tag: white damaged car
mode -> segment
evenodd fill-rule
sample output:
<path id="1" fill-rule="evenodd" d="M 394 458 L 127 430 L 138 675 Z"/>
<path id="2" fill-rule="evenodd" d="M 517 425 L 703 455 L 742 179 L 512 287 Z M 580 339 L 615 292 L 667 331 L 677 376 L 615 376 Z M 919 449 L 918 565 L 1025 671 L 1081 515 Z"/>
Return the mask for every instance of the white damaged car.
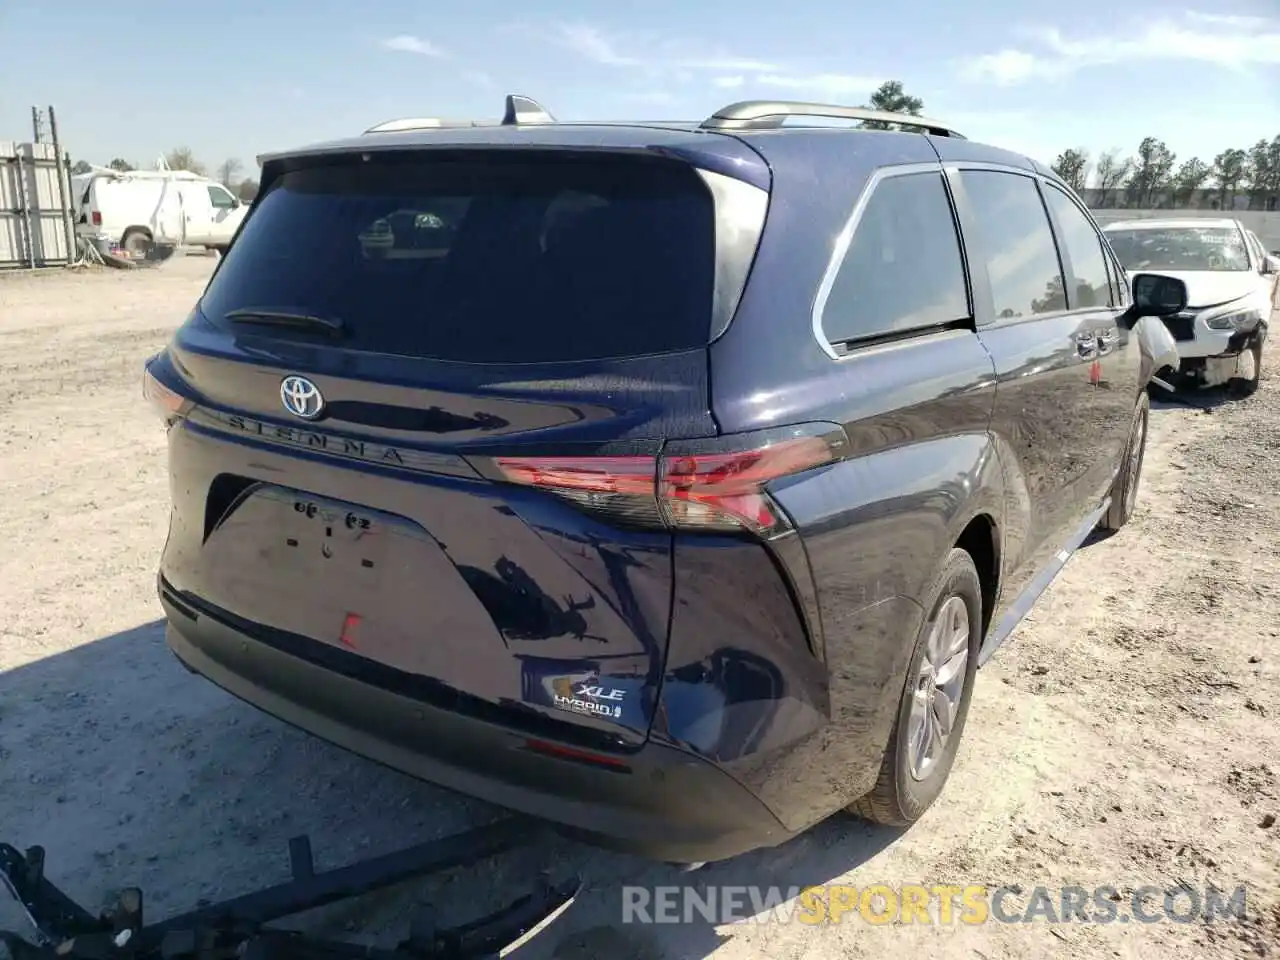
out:
<path id="1" fill-rule="evenodd" d="M 1191 218 L 1183 219 L 1145 219 L 1108 223 L 1103 229 L 1122 266 L 1130 273 L 1149 272 L 1174 276 L 1187 284 L 1188 308 L 1164 321 L 1178 346 L 1180 379 L 1206 386 L 1226 384 L 1236 395 L 1247 396 L 1257 388 L 1271 311 L 1271 298 L 1276 276 L 1276 264 L 1246 239 L 1246 230 L 1239 221 L 1227 218 Z"/>

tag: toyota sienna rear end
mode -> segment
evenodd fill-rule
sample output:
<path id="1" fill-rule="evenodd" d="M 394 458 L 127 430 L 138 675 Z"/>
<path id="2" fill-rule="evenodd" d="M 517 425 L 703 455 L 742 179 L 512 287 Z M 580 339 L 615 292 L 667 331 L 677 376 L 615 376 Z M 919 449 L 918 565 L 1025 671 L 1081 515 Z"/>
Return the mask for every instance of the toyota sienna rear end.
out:
<path id="1" fill-rule="evenodd" d="M 578 127 L 555 125 L 382 134 L 264 158 L 260 196 L 191 315 L 146 369 L 145 392 L 168 424 L 172 514 L 158 582 L 172 648 L 185 665 L 259 708 L 372 759 L 467 794 L 554 821 L 608 844 L 669 860 L 706 861 L 784 839 L 791 831 L 716 760 L 750 755 L 761 737 L 760 708 L 784 698 L 777 662 L 751 655 L 750 630 L 816 669 L 791 574 L 799 555 L 770 546 L 790 525 L 765 484 L 827 462 L 834 439 L 813 428 L 722 438 L 712 411 L 708 347 L 731 323 L 766 219 L 770 171 L 749 144 L 730 136 L 654 127 Z"/>

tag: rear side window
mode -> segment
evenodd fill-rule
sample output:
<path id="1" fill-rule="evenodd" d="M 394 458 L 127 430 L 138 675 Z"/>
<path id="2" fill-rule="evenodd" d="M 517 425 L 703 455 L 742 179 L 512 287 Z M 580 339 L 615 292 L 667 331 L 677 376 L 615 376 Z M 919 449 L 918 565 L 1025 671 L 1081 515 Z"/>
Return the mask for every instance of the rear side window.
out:
<path id="1" fill-rule="evenodd" d="M 1065 287 L 1052 229 L 1035 181 L 1030 177 L 991 171 L 963 171 L 960 176 L 973 211 L 980 240 L 987 259 L 986 264 L 997 318 L 1009 319 L 1066 310 Z"/>
<path id="2" fill-rule="evenodd" d="M 627 158 L 563 158 L 474 153 L 433 158 L 397 158 L 308 168 L 284 174 L 259 200 L 202 299 L 201 311 L 216 324 L 232 309 L 292 310 L 342 321 L 346 349 L 422 358 L 474 362 L 549 362 L 631 357 L 705 346 L 709 341 L 715 269 L 714 200 L 694 170 L 684 165 Z M 271 331 L 273 336 L 304 337 L 308 334 Z"/>
<path id="3" fill-rule="evenodd" d="M 1046 199 L 1061 229 L 1059 237 L 1072 264 L 1076 287 L 1070 298 L 1069 305 L 1070 309 L 1112 306 L 1111 283 L 1101 238 L 1090 221 L 1080 209 L 1062 190 L 1048 183 L 1045 190 Z"/>
<path id="4" fill-rule="evenodd" d="M 935 326 L 967 318 L 970 312 L 957 231 L 941 172 L 890 176 L 877 184 L 857 224 L 849 248 L 837 272 L 822 314 L 822 328 L 829 342 L 840 343 Z"/>

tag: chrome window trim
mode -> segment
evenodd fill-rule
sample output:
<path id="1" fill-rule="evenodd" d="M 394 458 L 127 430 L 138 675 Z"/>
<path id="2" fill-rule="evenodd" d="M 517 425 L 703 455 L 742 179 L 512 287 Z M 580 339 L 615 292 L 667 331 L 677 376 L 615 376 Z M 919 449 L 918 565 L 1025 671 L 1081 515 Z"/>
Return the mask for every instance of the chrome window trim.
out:
<path id="1" fill-rule="evenodd" d="M 869 176 L 840 232 L 836 236 L 831 254 L 819 285 L 811 315 L 811 331 L 821 350 L 830 358 L 837 361 L 844 360 L 855 354 L 839 354 L 832 346 L 823 328 L 823 319 L 826 306 L 840 268 L 843 264 L 853 237 L 868 204 L 880 184 L 888 179 L 925 173 L 934 173 L 944 177 L 943 165 L 936 161 L 880 167 Z M 960 243 L 959 232 L 957 227 L 957 243 Z"/>

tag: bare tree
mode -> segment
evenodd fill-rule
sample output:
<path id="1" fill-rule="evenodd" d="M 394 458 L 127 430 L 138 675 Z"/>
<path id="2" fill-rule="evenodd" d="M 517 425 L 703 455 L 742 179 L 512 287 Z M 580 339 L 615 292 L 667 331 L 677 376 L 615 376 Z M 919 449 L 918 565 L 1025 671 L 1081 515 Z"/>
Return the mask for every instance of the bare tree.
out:
<path id="1" fill-rule="evenodd" d="M 1134 162 L 1130 159 L 1118 160 L 1118 150 L 1110 150 L 1101 155 L 1096 166 L 1096 174 L 1099 193 L 1099 207 L 1115 207 L 1116 191 L 1127 179 Z"/>
<path id="2" fill-rule="evenodd" d="M 166 162 L 171 170 L 178 171 L 183 170 L 203 176 L 208 172 L 203 164 L 196 159 L 192 150 L 188 147 L 179 147 L 170 151 L 165 157 Z"/>
<path id="3" fill-rule="evenodd" d="M 217 178 L 220 182 L 230 190 L 233 190 L 237 178 L 242 171 L 243 166 L 240 160 L 236 158 L 228 158 L 219 166 Z"/>
<path id="4" fill-rule="evenodd" d="M 73 166 L 71 170 L 72 175 L 79 175 L 89 173 L 92 171 L 92 167 L 86 160 L 78 160 Z"/>
<path id="5" fill-rule="evenodd" d="M 256 197 L 258 192 L 258 182 L 251 178 L 245 178 L 239 183 L 234 192 L 244 203 L 252 203 Z"/>
<path id="6" fill-rule="evenodd" d="M 109 162 L 108 167 L 114 170 L 122 172 L 127 172 L 136 169 L 133 164 L 121 157 L 116 157 Z"/>

